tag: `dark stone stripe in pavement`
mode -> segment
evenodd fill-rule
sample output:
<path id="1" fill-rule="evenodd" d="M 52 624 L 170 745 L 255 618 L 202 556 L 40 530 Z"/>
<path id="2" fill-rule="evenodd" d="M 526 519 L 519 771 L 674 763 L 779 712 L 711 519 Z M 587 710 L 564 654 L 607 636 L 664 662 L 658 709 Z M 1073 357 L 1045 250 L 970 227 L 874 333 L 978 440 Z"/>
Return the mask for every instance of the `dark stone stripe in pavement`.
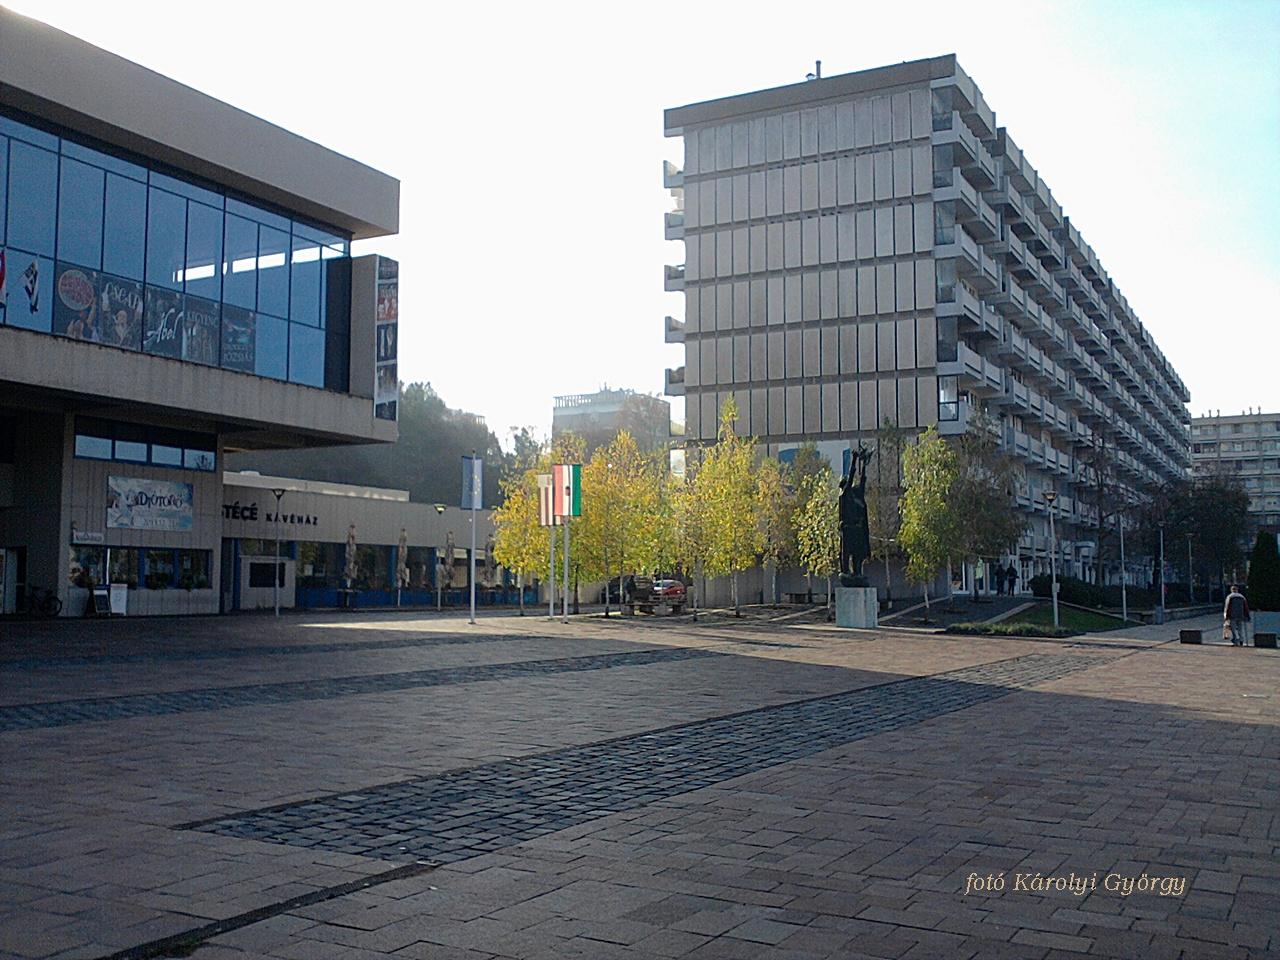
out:
<path id="1" fill-rule="evenodd" d="M 437 868 L 438 864 L 426 862 L 410 864 L 343 884 L 319 889 L 195 928 L 107 955 L 99 960 L 155 960 L 161 958 L 189 956 L 197 948 L 211 938 L 225 934 L 288 912 L 395 881 L 427 873 Z"/>
<path id="2" fill-rule="evenodd" d="M 437 686 L 462 684 L 672 662 L 716 656 L 714 652 L 686 647 L 576 657 L 463 666 L 395 673 L 212 688 L 18 705 L 0 707 L 0 732 L 65 726 L 137 717 L 220 710 L 243 706 L 272 705 Z"/>
<path id="3" fill-rule="evenodd" d="M 369 641 L 356 641 L 246 647 L 169 650 L 116 654 L 29 657 L 0 664 L 0 670 L 27 670 L 74 666 L 176 662 L 339 652 L 357 653 L 393 649 L 417 648 L 539 639 L 533 636 L 474 637 L 463 635 L 444 635 Z"/>
<path id="4" fill-rule="evenodd" d="M 205 832 L 400 861 L 426 859 L 447 864 L 648 803 L 709 786 L 871 736 L 908 727 L 1092 667 L 1115 658 L 1056 654 L 1029 656 L 726 716 L 633 736 L 474 768 L 185 826 Z"/>

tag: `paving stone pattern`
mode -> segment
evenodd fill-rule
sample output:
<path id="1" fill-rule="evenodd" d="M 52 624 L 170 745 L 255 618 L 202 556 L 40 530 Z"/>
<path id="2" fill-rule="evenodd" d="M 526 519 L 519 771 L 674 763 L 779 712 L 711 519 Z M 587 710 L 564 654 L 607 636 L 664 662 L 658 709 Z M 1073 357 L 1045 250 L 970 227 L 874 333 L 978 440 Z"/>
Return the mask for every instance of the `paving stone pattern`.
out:
<path id="1" fill-rule="evenodd" d="M 440 863 L 453 862 L 818 753 L 860 739 L 895 730 L 996 699 L 1094 666 L 1112 657 L 1049 654 L 1027 656 L 830 696 L 765 708 L 647 733 L 316 800 L 261 810 L 186 826 L 210 833 L 407 862 L 425 859 Z"/>
<path id="2" fill-rule="evenodd" d="M 224 687 L 101 698 L 90 698 L 0 707 L 0 732 L 63 726 L 149 716 L 220 710 L 236 707 L 320 700 L 356 695 L 399 691 L 417 688 L 532 677 L 671 662 L 718 656 L 715 652 L 690 648 L 664 649 L 445 668 L 383 674 Z"/>

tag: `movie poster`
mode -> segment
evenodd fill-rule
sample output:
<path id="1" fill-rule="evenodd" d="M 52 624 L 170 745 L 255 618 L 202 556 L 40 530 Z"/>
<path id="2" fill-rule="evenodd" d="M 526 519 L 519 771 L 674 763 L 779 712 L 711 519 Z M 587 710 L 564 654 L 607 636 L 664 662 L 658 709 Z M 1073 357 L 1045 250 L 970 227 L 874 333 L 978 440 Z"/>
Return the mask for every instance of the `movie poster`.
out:
<path id="1" fill-rule="evenodd" d="M 101 342 L 101 311 L 97 291 L 99 276 L 97 272 L 60 263 L 57 268 L 53 317 L 53 332 L 67 337 L 94 342 Z"/>
<path id="2" fill-rule="evenodd" d="M 175 291 L 147 286 L 145 300 L 145 318 L 143 350 L 148 353 L 177 358 L 181 358 L 183 314 L 182 294 Z"/>
<path id="3" fill-rule="evenodd" d="M 225 303 L 222 309 L 222 350 L 221 365 L 225 368 L 251 373 L 256 371 L 256 315 L 251 311 Z"/>
<path id="4" fill-rule="evenodd" d="M 144 297 L 142 284 L 81 268 L 59 263 L 55 285 L 53 332 L 68 337 L 136 350 L 141 346 Z"/>
<path id="5" fill-rule="evenodd" d="M 100 307 L 102 311 L 101 335 L 103 343 L 136 351 L 141 349 L 142 341 L 144 306 L 144 288 L 140 283 L 100 273 L 98 286 Z"/>
<path id="6" fill-rule="evenodd" d="M 217 303 L 197 297 L 187 296 L 184 303 L 181 343 L 181 355 L 184 360 L 210 365 L 218 366 L 220 324 L 219 307 Z"/>
<path id="7" fill-rule="evenodd" d="M 398 399 L 398 265 L 397 261 L 379 257 L 377 276 L 375 379 L 374 395 L 375 417 L 382 419 L 396 420 Z"/>

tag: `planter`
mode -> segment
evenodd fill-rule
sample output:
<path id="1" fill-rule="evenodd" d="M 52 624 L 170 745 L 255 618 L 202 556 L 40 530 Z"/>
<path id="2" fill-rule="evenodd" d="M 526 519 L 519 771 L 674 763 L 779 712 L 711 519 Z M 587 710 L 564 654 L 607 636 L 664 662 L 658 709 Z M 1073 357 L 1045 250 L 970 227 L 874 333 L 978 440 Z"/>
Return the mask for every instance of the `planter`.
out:
<path id="1" fill-rule="evenodd" d="M 1267 611 L 1251 610 L 1252 625 L 1255 634 L 1269 634 L 1273 635 L 1280 634 L 1280 611 Z"/>
<path id="2" fill-rule="evenodd" d="M 1277 649 L 1277 635 L 1274 633 L 1254 633 L 1254 648 Z"/>
<path id="3" fill-rule="evenodd" d="M 1198 645 L 1202 644 L 1202 631 L 1191 629 L 1181 629 L 1179 639 L 1181 644 L 1193 644 Z"/>

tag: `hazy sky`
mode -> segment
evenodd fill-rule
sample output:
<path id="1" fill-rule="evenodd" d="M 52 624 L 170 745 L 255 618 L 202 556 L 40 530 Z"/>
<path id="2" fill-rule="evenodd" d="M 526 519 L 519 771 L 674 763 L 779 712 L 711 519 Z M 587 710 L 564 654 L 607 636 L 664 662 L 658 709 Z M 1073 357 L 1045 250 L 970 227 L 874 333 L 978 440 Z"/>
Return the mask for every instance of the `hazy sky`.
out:
<path id="1" fill-rule="evenodd" d="M 662 137 L 662 108 L 800 81 L 820 58 L 826 76 L 953 51 L 1192 391 L 1191 412 L 1280 409 L 1280 0 L 979 2 L 661 3 L 344 3 L 3 0 L 8 5 L 387 172 L 402 180 L 402 234 L 356 246 L 401 260 L 401 378 L 430 381 L 449 404 L 482 414 L 504 442 L 514 424 L 549 431 L 552 396 L 615 386 L 660 393 L 664 368 L 682 363 L 682 349 L 663 344 L 663 315 L 683 316 L 683 297 L 662 291 L 662 264 L 683 262 L 683 245 L 662 239 L 662 215 L 672 204 L 661 183 L 661 160 L 682 161 L 680 142 Z"/>

